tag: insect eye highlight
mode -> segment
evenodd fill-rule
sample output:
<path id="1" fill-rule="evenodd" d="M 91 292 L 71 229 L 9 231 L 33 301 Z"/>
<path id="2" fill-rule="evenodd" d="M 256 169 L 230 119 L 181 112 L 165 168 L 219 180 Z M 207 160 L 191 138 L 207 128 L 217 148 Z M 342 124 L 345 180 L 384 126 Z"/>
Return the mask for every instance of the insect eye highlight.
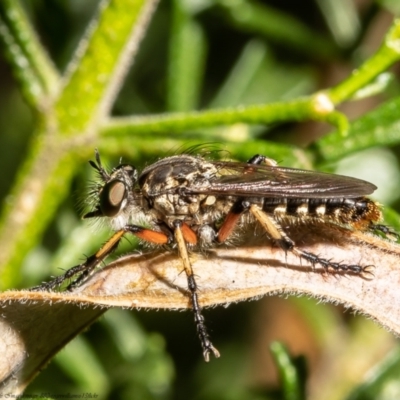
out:
<path id="1" fill-rule="evenodd" d="M 121 209 L 123 203 L 127 196 L 127 190 L 125 185 L 122 181 L 118 180 L 113 180 L 105 185 L 100 195 L 100 208 L 103 215 L 108 217 L 112 217 L 119 213 Z"/>

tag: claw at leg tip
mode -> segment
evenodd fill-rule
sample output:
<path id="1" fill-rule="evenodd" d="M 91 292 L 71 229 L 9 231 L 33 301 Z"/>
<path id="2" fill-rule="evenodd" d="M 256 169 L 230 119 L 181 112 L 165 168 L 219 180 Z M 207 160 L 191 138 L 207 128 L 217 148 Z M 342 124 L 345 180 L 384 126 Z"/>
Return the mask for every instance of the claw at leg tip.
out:
<path id="1" fill-rule="evenodd" d="M 219 352 L 215 347 L 212 346 L 203 351 L 203 356 L 205 361 L 208 362 L 210 361 L 210 353 L 214 353 L 213 354 L 215 358 L 219 358 L 220 357 L 220 353 Z"/>

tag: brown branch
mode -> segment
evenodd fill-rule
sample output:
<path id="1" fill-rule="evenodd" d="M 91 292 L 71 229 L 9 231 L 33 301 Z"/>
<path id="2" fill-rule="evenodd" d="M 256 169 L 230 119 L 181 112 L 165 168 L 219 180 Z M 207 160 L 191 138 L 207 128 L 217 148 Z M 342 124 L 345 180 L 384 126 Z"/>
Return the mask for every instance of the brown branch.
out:
<path id="1" fill-rule="evenodd" d="M 309 295 L 327 301 L 343 304 L 372 318 L 395 333 L 400 335 L 400 267 L 400 246 L 369 235 L 324 227 L 315 227 L 292 234 L 303 249 L 327 258 L 347 264 L 374 265 L 373 276 L 366 277 L 326 273 L 320 268 L 314 269 L 290 253 L 285 255 L 283 251 L 270 245 L 230 248 L 219 248 L 191 255 L 192 262 L 200 292 L 200 300 L 203 307 L 240 301 L 270 294 L 284 293 Z M 20 291 L 9 291 L 0 295 L 0 301 L 3 307 L 0 316 L 0 393 L 20 393 L 52 356 L 70 340 L 110 307 L 181 309 L 190 307 L 186 293 L 187 283 L 180 261 L 174 252 L 155 252 L 150 254 L 126 256 L 112 263 L 97 273 L 87 282 L 72 293 L 55 293 Z"/>

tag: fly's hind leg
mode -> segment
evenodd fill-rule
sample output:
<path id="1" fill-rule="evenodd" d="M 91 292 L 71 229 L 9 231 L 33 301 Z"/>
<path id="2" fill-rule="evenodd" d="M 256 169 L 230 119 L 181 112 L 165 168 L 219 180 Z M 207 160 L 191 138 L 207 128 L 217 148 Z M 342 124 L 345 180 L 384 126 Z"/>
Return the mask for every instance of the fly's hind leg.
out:
<path id="1" fill-rule="evenodd" d="M 371 223 L 369 230 L 373 233 L 382 232 L 385 236 L 385 237 L 391 240 L 395 241 L 399 240 L 400 236 L 400 234 L 390 227 L 382 224 L 375 224 Z"/>
<path id="2" fill-rule="evenodd" d="M 296 246 L 294 241 L 290 239 L 278 222 L 269 216 L 258 206 L 254 204 L 247 204 L 243 206 L 248 206 L 250 212 L 262 226 L 268 234 L 286 253 L 288 250 L 300 258 L 306 260 L 312 264 L 313 266 L 317 264 L 321 265 L 326 271 L 333 272 L 349 273 L 351 274 L 362 275 L 370 273 L 371 266 L 362 266 L 355 264 L 348 264 L 337 262 L 322 258 L 312 253 L 300 249 Z"/>
<path id="3" fill-rule="evenodd" d="M 193 235 L 191 229 L 186 224 L 179 220 L 175 220 L 174 223 L 174 234 L 178 249 L 187 278 L 188 285 L 197 330 L 203 351 L 203 355 L 206 362 L 208 363 L 211 352 L 217 358 L 221 355 L 216 348 L 211 343 L 203 315 L 201 313 L 201 308 L 199 304 L 197 291 L 198 290 L 193 271 L 190 261 L 187 249 L 186 242 L 190 242 L 193 241 Z"/>

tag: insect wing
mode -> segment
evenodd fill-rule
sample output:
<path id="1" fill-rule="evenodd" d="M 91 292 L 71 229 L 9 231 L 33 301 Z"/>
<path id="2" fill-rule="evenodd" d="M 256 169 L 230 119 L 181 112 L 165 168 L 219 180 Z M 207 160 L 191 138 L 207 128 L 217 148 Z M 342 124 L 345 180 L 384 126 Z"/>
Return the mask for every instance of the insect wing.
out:
<path id="1" fill-rule="evenodd" d="M 294 198 L 326 198 L 359 197 L 373 193 L 377 187 L 368 182 L 355 178 L 345 176 L 299 169 L 231 162 L 213 162 L 220 174 L 212 180 L 207 188 L 193 185 L 186 188 L 186 194 L 203 194 L 263 197 Z"/>

